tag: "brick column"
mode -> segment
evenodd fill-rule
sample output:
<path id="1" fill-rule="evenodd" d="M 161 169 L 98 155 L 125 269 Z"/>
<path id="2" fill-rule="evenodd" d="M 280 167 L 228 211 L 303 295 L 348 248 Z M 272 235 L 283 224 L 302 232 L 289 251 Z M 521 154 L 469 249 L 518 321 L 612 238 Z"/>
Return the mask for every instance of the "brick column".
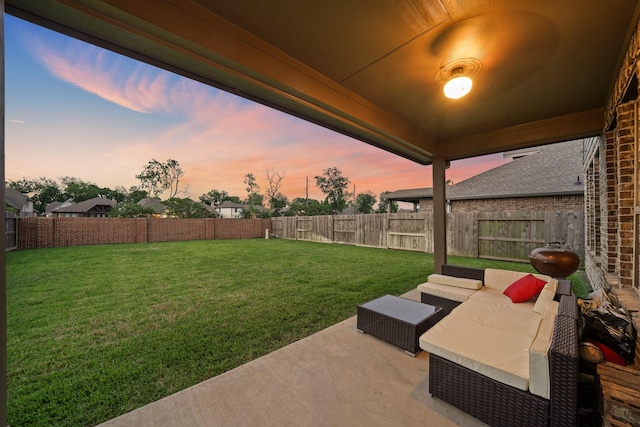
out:
<path id="1" fill-rule="evenodd" d="M 615 131 L 611 131 L 606 133 L 601 142 L 600 157 L 600 184 L 601 228 L 600 232 L 601 236 L 601 256 L 602 268 L 604 273 L 615 271 L 615 264 L 617 244 L 617 238 L 616 229 L 617 225 L 616 196 L 616 162 Z"/>
<path id="2" fill-rule="evenodd" d="M 635 116 L 635 103 L 629 103 L 619 106 L 617 114 L 618 130 L 616 137 L 617 155 L 617 187 L 616 191 L 617 203 L 617 227 L 617 246 L 616 269 L 622 286 L 632 286 L 633 278 L 634 217 L 634 178 Z"/>

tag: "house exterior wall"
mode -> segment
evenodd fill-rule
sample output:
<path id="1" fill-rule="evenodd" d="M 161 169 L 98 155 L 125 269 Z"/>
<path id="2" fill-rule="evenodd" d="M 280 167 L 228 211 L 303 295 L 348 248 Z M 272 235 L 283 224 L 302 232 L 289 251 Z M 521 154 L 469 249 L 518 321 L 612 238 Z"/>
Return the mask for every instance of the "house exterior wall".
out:
<path id="1" fill-rule="evenodd" d="M 242 208 L 232 207 L 222 207 L 220 208 L 216 208 L 216 210 L 220 215 L 223 218 L 242 218 L 243 216 Z"/>
<path id="2" fill-rule="evenodd" d="M 490 199 L 466 200 L 454 200 L 450 202 L 450 212 L 490 212 L 513 211 L 551 211 L 555 210 L 567 212 L 568 211 L 582 211 L 584 207 L 584 195 L 568 195 L 563 196 L 528 197 L 518 198 Z M 422 199 L 420 202 L 420 211 L 432 210 L 433 206 L 432 199 Z"/>
<path id="3" fill-rule="evenodd" d="M 638 28 L 636 28 L 624 61 L 605 111 L 604 130 L 597 143 L 589 146 L 585 153 L 584 165 L 585 175 L 585 267 L 590 283 L 594 289 L 611 287 L 638 291 L 638 280 L 635 274 L 638 263 L 638 255 L 635 248 L 640 242 L 638 228 L 636 224 L 640 214 L 637 202 L 640 186 L 635 172 L 638 168 L 636 135 L 639 133 L 638 98 L 638 64 L 640 57 L 640 43 L 638 39 Z"/>

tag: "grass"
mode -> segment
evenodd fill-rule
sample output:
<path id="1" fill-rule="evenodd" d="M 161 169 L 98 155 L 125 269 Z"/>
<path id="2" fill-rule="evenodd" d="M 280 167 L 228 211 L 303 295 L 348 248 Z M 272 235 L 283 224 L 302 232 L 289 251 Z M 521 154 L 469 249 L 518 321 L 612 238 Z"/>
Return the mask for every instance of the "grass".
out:
<path id="1" fill-rule="evenodd" d="M 399 295 L 413 289 L 433 271 L 433 258 L 429 254 L 294 241 L 253 239 L 74 247 L 11 252 L 7 254 L 9 424 L 13 426 L 36 425 L 95 425 L 210 378 L 355 315 L 357 305 L 387 293 Z M 449 263 L 532 271 L 530 265 L 451 257 Z"/>

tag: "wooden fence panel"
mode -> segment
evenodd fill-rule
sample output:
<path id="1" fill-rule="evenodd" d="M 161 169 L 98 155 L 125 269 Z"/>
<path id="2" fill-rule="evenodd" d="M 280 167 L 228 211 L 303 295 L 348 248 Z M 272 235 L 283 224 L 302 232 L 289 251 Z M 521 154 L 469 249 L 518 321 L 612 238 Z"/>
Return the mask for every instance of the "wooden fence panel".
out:
<path id="1" fill-rule="evenodd" d="M 584 225 L 584 212 L 534 212 L 517 212 L 483 213 L 478 215 L 478 258 L 528 262 L 528 255 L 533 249 L 544 246 L 549 242 L 557 241 L 577 252 L 582 261 L 584 253 L 583 233 Z"/>
<path id="2" fill-rule="evenodd" d="M 389 216 L 387 238 L 388 247 L 394 249 L 418 251 L 426 252 L 427 246 L 426 242 L 427 226 L 425 214 L 412 213 L 410 214 L 395 214 Z"/>
<path id="3" fill-rule="evenodd" d="M 386 214 L 369 214 L 365 215 L 356 215 L 356 245 L 376 247 L 387 247 L 387 234 L 386 227 L 388 215 Z"/>
<path id="4" fill-rule="evenodd" d="M 356 245 L 356 217 L 360 215 L 337 215 L 333 217 L 333 242 L 338 243 Z"/>
<path id="5" fill-rule="evenodd" d="M 449 213 L 447 218 L 448 224 L 447 240 L 448 254 L 457 256 L 478 257 L 478 223 L 477 218 L 478 214 L 475 212 L 456 212 L 454 213 Z"/>

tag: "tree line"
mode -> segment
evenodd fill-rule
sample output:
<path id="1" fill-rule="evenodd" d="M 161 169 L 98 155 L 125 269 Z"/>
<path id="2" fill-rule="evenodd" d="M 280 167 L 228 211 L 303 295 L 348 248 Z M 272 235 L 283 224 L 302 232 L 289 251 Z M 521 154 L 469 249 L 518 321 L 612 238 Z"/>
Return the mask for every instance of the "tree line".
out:
<path id="1" fill-rule="evenodd" d="M 396 202 L 389 202 L 382 198 L 388 191 L 381 193 L 379 206 L 374 210 L 377 199 L 371 191 L 355 194 L 348 191 L 350 180 L 342 175 L 341 171 L 336 167 L 325 168 L 322 175 L 315 176 L 315 183 L 325 196 L 325 200 L 317 200 L 306 197 L 296 197 L 291 200 L 279 191 L 286 173 L 271 167 L 262 172 L 265 180 L 264 195 L 254 173 L 247 173 L 243 180 L 247 197 L 242 198 L 223 190 L 213 189 L 199 196 L 197 203 L 188 197 L 178 197 L 189 192 L 180 188 L 181 178 L 185 175 L 178 161 L 169 158 L 165 163 L 152 158 L 135 177 L 141 185 L 126 188 L 118 185 L 115 189 L 100 186 L 74 177 L 62 177 L 57 180 L 44 177 L 33 179 L 8 180 L 4 185 L 29 196 L 33 200 L 34 210 L 43 215 L 48 205 L 54 202 L 71 202 L 76 203 L 98 197 L 103 197 L 116 201 L 117 205 L 111 210 L 110 215 L 117 217 L 143 217 L 157 214 L 153 208 L 141 206 L 138 202 L 147 198 L 160 199 L 161 195 L 168 194 L 168 198 L 162 202 L 168 215 L 176 217 L 201 217 L 216 216 L 215 209 L 227 201 L 248 206 L 243 212 L 244 217 L 268 217 L 285 215 L 296 216 L 304 216 L 338 214 L 348 207 L 353 206 L 358 213 L 376 213 L 397 212 L 398 206 Z"/>

